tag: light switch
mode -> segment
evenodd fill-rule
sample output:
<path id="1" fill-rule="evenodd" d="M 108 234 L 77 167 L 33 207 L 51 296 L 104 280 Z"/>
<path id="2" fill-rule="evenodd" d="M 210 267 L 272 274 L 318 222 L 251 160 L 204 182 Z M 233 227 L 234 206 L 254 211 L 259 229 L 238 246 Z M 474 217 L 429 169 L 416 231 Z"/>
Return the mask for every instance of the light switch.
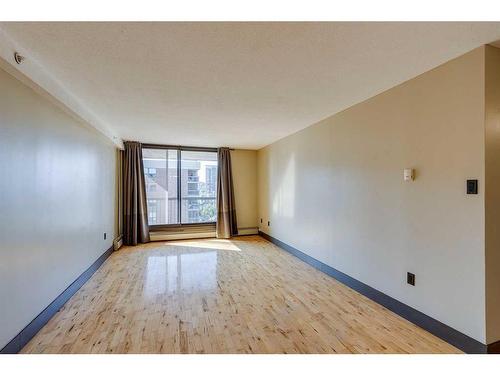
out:
<path id="1" fill-rule="evenodd" d="M 470 179 L 472 180 L 467 180 L 467 185 L 466 183 L 467 190 L 467 194 L 478 194 L 478 180 L 474 179 Z"/>

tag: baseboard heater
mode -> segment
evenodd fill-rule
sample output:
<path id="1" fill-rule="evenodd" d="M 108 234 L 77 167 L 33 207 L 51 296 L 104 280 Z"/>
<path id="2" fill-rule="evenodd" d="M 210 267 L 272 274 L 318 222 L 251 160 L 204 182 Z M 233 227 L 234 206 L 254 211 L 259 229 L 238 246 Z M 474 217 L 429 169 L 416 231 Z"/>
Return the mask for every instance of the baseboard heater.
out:
<path id="1" fill-rule="evenodd" d="M 204 225 L 200 226 L 192 226 L 165 228 L 150 231 L 150 241 L 163 241 L 174 240 L 191 239 L 214 238 L 216 237 L 216 230 L 215 225 Z M 238 227 L 238 236 L 247 235 L 254 235 L 258 234 L 258 227 Z"/>
<path id="2" fill-rule="evenodd" d="M 150 230 L 150 240 L 153 241 L 179 240 L 184 239 L 214 238 L 216 237 L 216 231 L 215 224 L 211 225 L 194 225 L 174 227 L 168 228 L 154 229 Z"/>
<path id="3" fill-rule="evenodd" d="M 113 247 L 114 251 L 118 250 L 119 249 L 123 246 L 123 237 L 121 234 L 120 236 L 116 238 L 113 242 Z"/>
<path id="4" fill-rule="evenodd" d="M 239 227 L 238 230 L 238 234 L 239 236 L 244 235 L 257 235 L 258 233 L 258 227 Z"/>
<path id="5" fill-rule="evenodd" d="M 211 232 L 201 232 L 195 233 L 191 232 L 185 233 L 181 232 L 177 233 L 155 232 L 150 232 L 150 240 L 153 241 L 182 240 L 180 239 L 192 239 L 213 238 L 217 237 L 215 231 Z"/>

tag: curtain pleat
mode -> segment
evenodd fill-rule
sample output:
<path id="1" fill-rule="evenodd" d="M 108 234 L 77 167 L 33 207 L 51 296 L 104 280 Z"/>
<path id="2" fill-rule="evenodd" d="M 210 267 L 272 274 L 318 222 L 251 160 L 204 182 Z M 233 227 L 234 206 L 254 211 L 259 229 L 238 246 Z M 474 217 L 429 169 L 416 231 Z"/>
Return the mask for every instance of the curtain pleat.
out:
<path id="1" fill-rule="evenodd" d="M 139 243 L 145 243 L 150 241 L 148 221 L 146 195 L 141 143 L 135 142 L 124 142 L 125 148 L 123 158 L 123 210 L 124 214 L 123 221 L 123 235 L 125 245 L 136 245 Z"/>
<path id="2" fill-rule="evenodd" d="M 238 233 L 237 225 L 232 173 L 231 162 L 231 156 L 229 148 L 220 148 L 218 151 L 218 168 L 217 191 L 217 217 L 216 230 L 217 238 L 230 238 Z"/>

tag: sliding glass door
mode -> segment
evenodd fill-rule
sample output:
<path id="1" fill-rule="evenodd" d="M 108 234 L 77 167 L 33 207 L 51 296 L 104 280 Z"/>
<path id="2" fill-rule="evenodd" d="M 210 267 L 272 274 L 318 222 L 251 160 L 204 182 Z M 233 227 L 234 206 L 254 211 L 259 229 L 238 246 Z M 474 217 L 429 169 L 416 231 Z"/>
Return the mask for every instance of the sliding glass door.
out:
<path id="1" fill-rule="evenodd" d="M 216 219 L 217 169 L 217 153 L 215 149 L 202 149 L 164 146 L 143 146 L 143 158 L 148 211 L 148 221 L 150 226 L 171 226 L 189 224 L 215 223 Z"/>

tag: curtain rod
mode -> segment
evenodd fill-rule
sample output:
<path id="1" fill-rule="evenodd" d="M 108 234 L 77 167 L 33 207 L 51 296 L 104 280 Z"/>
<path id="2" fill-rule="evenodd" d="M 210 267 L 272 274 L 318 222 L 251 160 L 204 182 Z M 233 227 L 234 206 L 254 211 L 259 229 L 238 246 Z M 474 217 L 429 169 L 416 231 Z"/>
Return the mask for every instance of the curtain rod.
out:
<path id="1" fill-rule="evenodd" d="M 153 144 L 147 143 L 143 143 L 141 147 L 152 148 L 173 149 L 177 149 L 189 151 L 189 150 L 196 151 L 209 151 L 214 152 L 218 150 L 218 148 L 207 147 L 187 146 L 175 145 Z M 233 151 L 236 149 L 232 148 L 229 148 L 229 150 Z"/>

